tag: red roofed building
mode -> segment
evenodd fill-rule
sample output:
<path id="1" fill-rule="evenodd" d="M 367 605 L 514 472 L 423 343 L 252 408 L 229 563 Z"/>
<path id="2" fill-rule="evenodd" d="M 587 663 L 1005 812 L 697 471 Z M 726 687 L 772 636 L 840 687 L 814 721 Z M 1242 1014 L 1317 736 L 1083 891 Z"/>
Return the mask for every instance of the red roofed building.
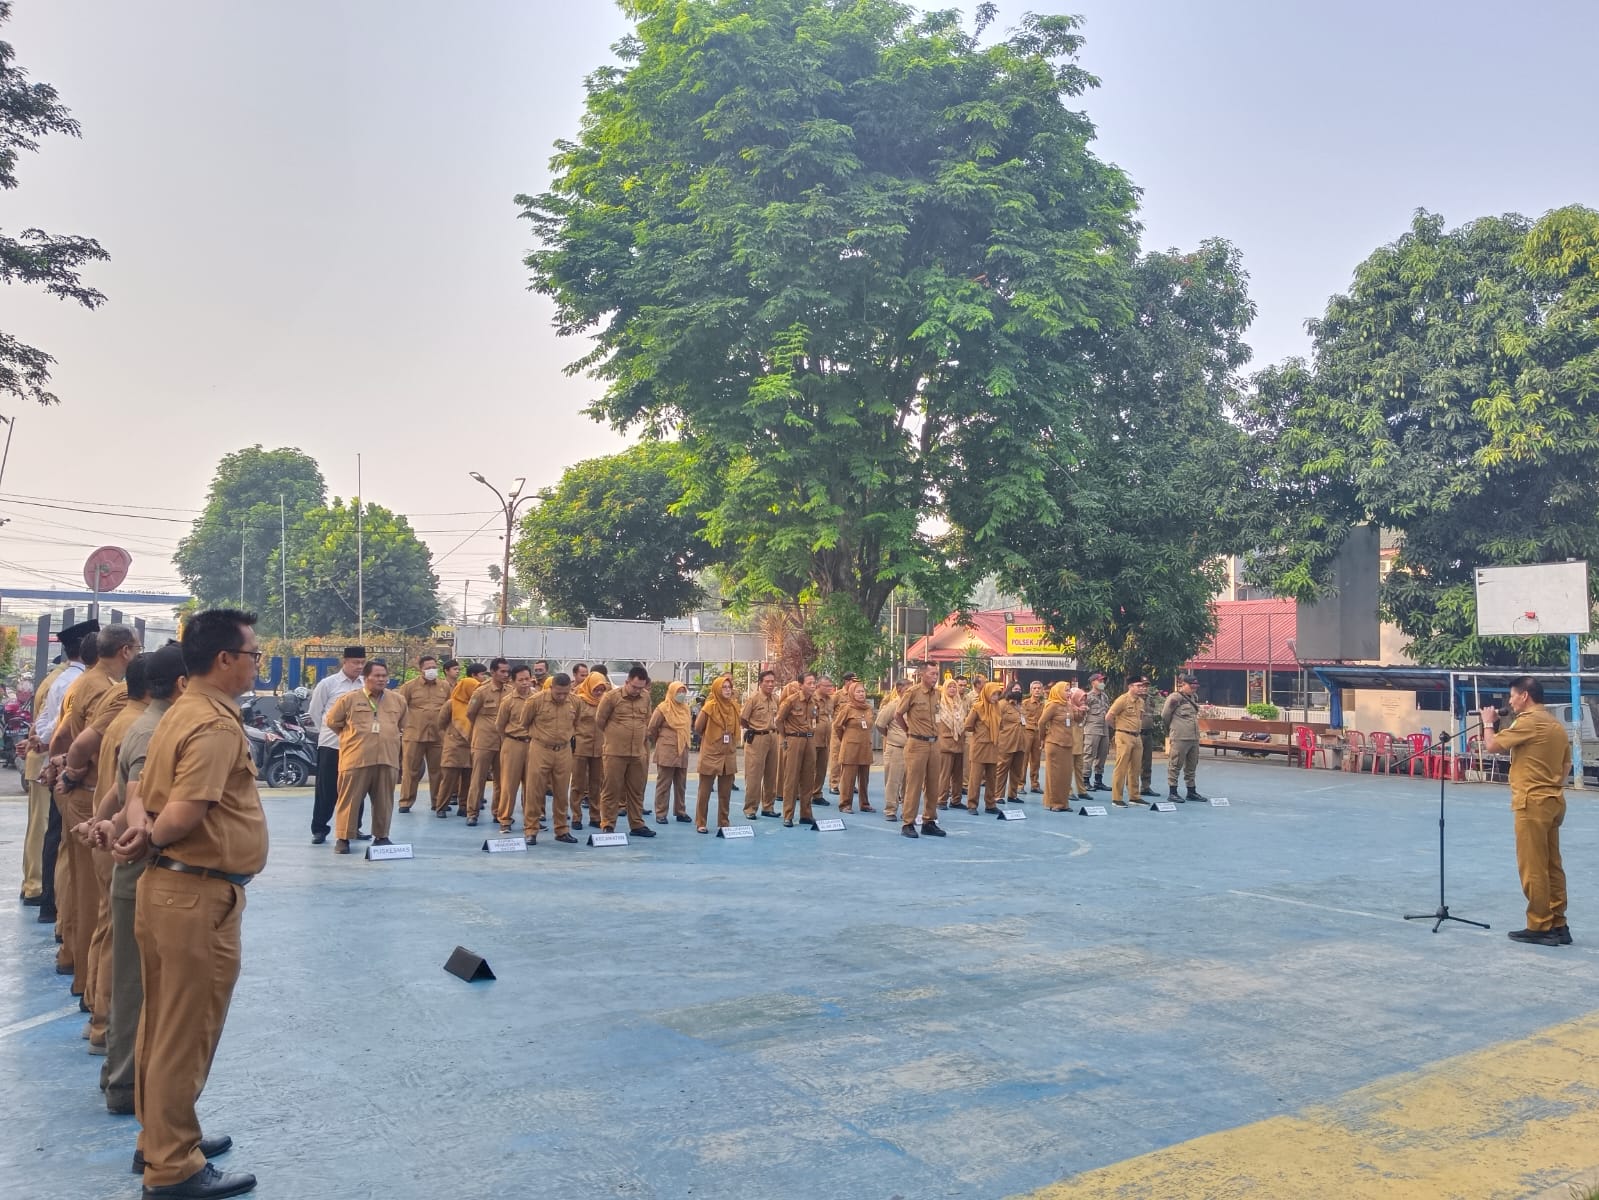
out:
<path id="1" fill-rule="evenodd" d="M 1297 670 L 1298 664 L 1289 643 L 1297 633 L 1296 603 L 1288 599 L 1218 601 L 1214 606 L 1217 622 L 1217 635 L 1185 666 L 1189 670 L 1257 670 L 1274 669 Z"/>

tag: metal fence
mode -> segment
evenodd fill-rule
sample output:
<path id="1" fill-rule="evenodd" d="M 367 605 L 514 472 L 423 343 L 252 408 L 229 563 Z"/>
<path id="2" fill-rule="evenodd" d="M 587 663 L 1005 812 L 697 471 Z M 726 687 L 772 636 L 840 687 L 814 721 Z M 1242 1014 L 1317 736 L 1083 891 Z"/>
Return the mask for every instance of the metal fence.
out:
<path id="1" fill-rule="evenodd" d="M 455 657 L 484 659 L 499 656 L 524 661 L 543 659 L 562 662 L 583 661 L 662 663 L 760 663 L 769 658 L 765 636 L 745 633 L 668 631 L 660 622 L 591 620 L 586 627 L 462 625 L 455 629 Z"/>

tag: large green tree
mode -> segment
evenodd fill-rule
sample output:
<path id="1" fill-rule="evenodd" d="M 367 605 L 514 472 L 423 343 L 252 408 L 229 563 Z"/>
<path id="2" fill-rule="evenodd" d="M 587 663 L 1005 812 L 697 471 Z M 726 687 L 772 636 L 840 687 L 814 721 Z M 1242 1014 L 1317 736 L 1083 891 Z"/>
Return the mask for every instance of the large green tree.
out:
<path id="1" fill-rule="evenodd" d="M 438 579 L 431 566 L 431 552 L 412 530 L 407 519 L 378 504 L 365 504 L 358 538 L 355 506 L 336 497 L 331 505 L 308 508 L 289 531 L 287 577 L 291 632 L 318 635 L 355 633 L 364 623 L 365 630 L 415 634 L 427 630 L 438 617 Z M 277 586 L 279 563 L 276 548 L 266 560 L 272 579 L 267 612 L 280 612 L 283 597 Z M 357 561 L 362 565 L 360 588 L 357 584 Z"/>
<path id="2" fill-rule="evenodd" d="M 971 490 L 958 515 L 972 553 L 996 555 L 998 529 L 1038 505 L 1038 486 L 1050 464 L 1047 431 L 1070 422 L 1090 376 L 1084 349 L 1101 326 L 1126 318 L 1122 274 L 1134 239 L 1132 185 L 1091 153 L 1092 125 L 1072 104 L 1096 81 L 1075 63 L 1080 44 L 1075 18 L 1028 16 L 1004 39 L 984 40 L 995 6 L 981 4 L 974 33 L 952 11 L 926 12 L 889 0 L 622 0 L 637 30 L 615 47 L 621 64 L 594 72 L 578 139 L 559 144 L 550 191 L 518 198 L 539 242 L 527 259 L 535 289 L 554 299 L 560 332 L 592 337 L 593 349 L 572 365 L 606 384 L 590 413 L 616 427 L 680 435 L 701 462 L 685 502 L 726 556 L 733 599 L 846 600 L 872 622 L 898 583 L 937 597 L 947 554 L 929 518 L 952 517 L 951 493 Z"/>
<path id="3" fill-rule="evenodd" d="M 104 294 L 82 282 L 80 267 L 110 257 L 95 239 L 74 235 L 51 235 L 38 228 L 27 228 L 14 236 L 0 233 L 0 282 L 41 286 L 51 295 L 93 309 L 105 302 Z M 16 65 L 12 44 L 0 40 L 0 189 L 10 190 L 18 187 L 17 163 L 21 153 L 37 151 L 41 138 L 52 133 L 80 137 L 80 127 L 49 84 L 29 81 L 26 71 Z M 51 355 L 0 330 L 0 391 L 43 404 L 56 404 L 58 398 L 47 389 L 54 360 Z M 9 0 L 0 0 L 0 24 L 10 19 L 12 6 Z"/>
<path id="4" fill-rule="evenodd" d="M 1264 581 L 1291 595 L 1311 596 L 1325 581 L 1325 566 L 1349 520 L 1371 519 L 1401 534 L 1400 549 L 1380 594 L 1383 611 L 1410 639 L 1409 652 L 1425 663 L 1549 664 L 1563 661 L 1564 643 L 1555 638 L 1479 639 L 1475 634 L 1474 567 L 1599 558 L 1599 216 L 1590 210 L 1568 207 L 1534 223 L 1517 215 L 1483 218 L 1451 230 L 1438 215 L 1419 211 L 1407 233 L 1360 263 L 1349 293 L 1332 297 L 1323 318 L 1310 324 L 1316 350 L 1312 364 L 1291 363 L 1268 378 L 1257 401 L 1261 424 L 1272 432 L 1277 472 L 1288 487 L 1278 539 L 1258 564 Z M 1331 519 L 1306 516 L 1319 497 Z M 1599 571 L 1589 577 L 1599 599 Z"/>
<path id="5" fill-rule="evenodd" d="M 200 517 L 179 544 L 173 559 L 180 575 L 202 606 L 241 603 L 241 561 L 243 563 L 243 605 L 261 614 L 263 633 L 281 633 L 281 604 L 270 602 L 279 593 L 277 551 L 282 539 L 283 518 L 293 527 L 307 510 L 323 507 L 327 489 L 317 461 L 295 448 L 267 450 L 258 444 L 226 455 L 218 464 Z M 291 626 L 297 624 L 291 611 Z"/>
<path id="6" fill-rule="evenodd" d="M 647 440 L 619 454 L 583 461 L 567 469 L 554 489 L 523 519 L 513 553 L 516 578 L 533 589 L 557 621 L 581 623 L 588 618 L 659 619 L 680 616 L 692 610 L 704 594 L 696 578 L 712 563 L 715 553 L 700 535 L 698 519 L 680 509 L 693 460 L 680 444 Z"/>
<path id="7" fill-rule="evenodd" d="M 1001 583 L 1020 590 L 1055 635 L 1077 637 L 1083 662 L 1119 677 L 1148 667 L 1167 673 L 1191 657 L 1214 631 L 1212 604 L 1220 583 L 1221 557 L 1238 549 L 1249 526 L 1251 491 L 1237 487 L 1245 435 L 1231 419 L 1239 393 L 1238 371 L 1250 355 L 1242 337 L 1254 313 L 1237 251 L 1223 241 L 1209 241 L 1192 253 L 1151 253 L 1141 258 L 1131 272 L 1132 321 L 1106 331 L 1092 352 L 1093 380 L 1087 403 L 1071 422 L 1049 430 L 1047 466 L 1036 505 L 1001 524 Z"/>

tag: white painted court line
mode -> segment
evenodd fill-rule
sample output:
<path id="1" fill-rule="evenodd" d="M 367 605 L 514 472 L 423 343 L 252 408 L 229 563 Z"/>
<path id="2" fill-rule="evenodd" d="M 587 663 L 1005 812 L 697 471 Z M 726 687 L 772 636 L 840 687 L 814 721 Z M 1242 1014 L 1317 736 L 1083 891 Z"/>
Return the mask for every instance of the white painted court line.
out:
<path id="1" fill-rule="evenodd" d="M 1387 921 L 1394 921 L 1404 924 L 1421 924 L 1421 922 L 1407 922 L 1402 915 L 1382 914 L 1359 910 L 1353 910 L 1265 894 L 1239 890 L 1229 889 L 1228 894 L 1259 899 L 1275 903 L 1304 907 L 1345 915 L 1351 915 Z M 1482 936 L 1493 936 L 1489 930 L 1478 930 L 1463 926 L 1463 931 Z"/>
<path id="2" fill-rule="evenodd" d="M 79 1006 L 75 1004 L 70 1006 L 22 1020 L 0 1028 L 0 1039 L 49 1023 L 80 1012 Z"/>

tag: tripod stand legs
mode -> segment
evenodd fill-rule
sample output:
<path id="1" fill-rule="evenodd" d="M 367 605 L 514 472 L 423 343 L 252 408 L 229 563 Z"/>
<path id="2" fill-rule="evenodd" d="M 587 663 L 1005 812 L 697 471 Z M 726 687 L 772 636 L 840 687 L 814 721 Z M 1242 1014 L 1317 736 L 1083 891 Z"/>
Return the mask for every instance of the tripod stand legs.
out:
<path id="1" fill-rule="evenodd" d="M 1404 920 L 1435 920 L 1432 932 L 1436 933 L 1445 921 L 1453 921 L 1486 930 L 1490 928 L 1488 924 L 1469 920 L 1455 916 L 1449 913 L 1447 906 L 1441 904 L 1435 912 L 1425 914 L 1405 915 Z"/>

